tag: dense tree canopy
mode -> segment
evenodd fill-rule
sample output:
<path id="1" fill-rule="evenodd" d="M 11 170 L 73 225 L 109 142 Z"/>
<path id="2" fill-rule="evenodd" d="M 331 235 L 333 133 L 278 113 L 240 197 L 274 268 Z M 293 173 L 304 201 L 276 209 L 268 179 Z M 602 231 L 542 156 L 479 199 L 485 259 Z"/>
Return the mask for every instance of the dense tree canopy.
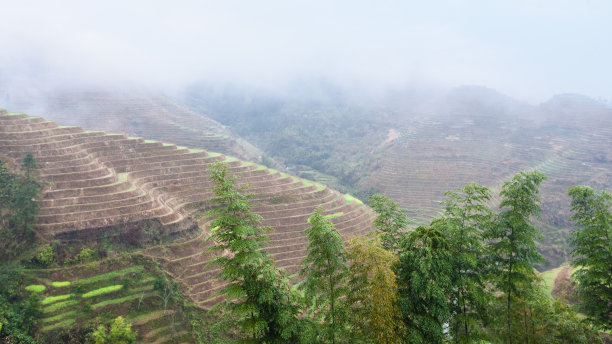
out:
<path id="1" fill-rule="evenodd" d="M 573 265 L 577 268 L 574 273 L 574 277 L 578 283 L 578 293 L 582 303 L 582 309 L 594 323 L 605 329 L 612 329 L 612 194 L 607 191 L 596 192 L 593 188 L 585 186 L 574 186 L 567 191 L 572 198 L 571 205 L 573 213 L 571 218 L 578 227 L 570 236 L 570 243 L 573 248 L 571 252 L 574 258 Z"/>

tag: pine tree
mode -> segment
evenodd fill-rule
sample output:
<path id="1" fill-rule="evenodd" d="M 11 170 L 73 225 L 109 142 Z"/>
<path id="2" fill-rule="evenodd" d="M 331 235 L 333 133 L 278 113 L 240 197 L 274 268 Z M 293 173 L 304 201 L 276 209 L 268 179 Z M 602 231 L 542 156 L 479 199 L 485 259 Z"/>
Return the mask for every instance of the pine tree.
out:
<path id="1" fill-rule="evenodd" d="M 351 343 L 401 343 L 404 329 L 403 322 L 398 304 L 398 287 L 394 270 L 399 261 L 398 257 L 393 253 L 383 248 L 379 240 L 362 236 L 358 236 L 348 241 L 347 248 L 347 257 L 351 263 L 349 269 L 349 284 L 350 288 L 347 299 L 349 305 L 351 329 Z"/>
<path id="2" fill-rule="evenodd" d="M 261 217 L 251 212 L 248 195 L 244 195 L 235 183 L 236 177 L 229 174 L 227 164 L 216 162 L 209 170 L 210 175 L 215 184 L 213 201 L 220 206 L 210 211 L 209 215 L 213 217 L 210 239 L 214 242 L 210 250 L 218 254 L 211 261 L 221 269 L 219 278 L 230 283 L 220 291 L 227 299 L 212 310 L 224 310 L 229 312 L 241 332 L 241 343 L 290 343 L 297 342 L 299 322 L 297 318 L 299 311 L 295 296 L 291 292 L 283 275 L 266 252 L 262 250 L 262 244 L 267 238 L 264 233 L 270 229 L 260 225 Z"/>
<path id="3" fill-rule="evenodd" d="M 462 188 L 444 193 L 447 198 L 444 202 L 445 210 L 443 217 L 432 222 L 432 226 L 440 229 L 447 239 L 451 255 L 452 273 L 452 311 L 453 315 L 450 326 L 454 341 L 458 343 L 469 343 L 478 338 L 479 325 L 486 316 L 486 308 L 490 298 L 485 277 L 486 261 L 484 251 L 484 243 L 482 233 L 491 226 L 492 212 L 485 204 L 490 198 L 489 188 L 472 183 Z"/>
<path id="4" fill-rule="evenodd" d="M 514 176 L 512 180 L 504 183 L 500 195 L 502 199 L 500 206 L 501 211 L 498 215 L 492 228 L 486 232 L 486 236 L 490 241 L 490 249 L 494 264 L 498 269 L 497 273 L 499 277 L 496 282 L 497 286 L 504 294 L 506 301 L 507 338 L 509 342 L 513 343 L 512 326 L 512 301 L 514 296 L 521 297 L 524 291 L 532 290 L 531 286 L 536 279 L 533 264 L 543 260 L 542 256 L 536 251 L 536 240 L 542 233 L 532 224 L 530 218 L 534 216 L 539 216 L 541 209 L 539 203 L 539 186 L 546 176 L 536 171 L 530 172 L 520 172 Z"/>
<path id="5" fill-rule="evenodd" d="M 612 329 L 612 215 L 611 211 L 612 203 L 612 194 L 608 191 L 603 191 L 596 193 L 592 187 L 584 186 L 574 186 L 569 189 L 568 193 L 572 198 L 571 205 L 573 213 L 571 220 L 579 227 L 570 236 L 570 243 L 573 248 L 571 253 L 574 258 L 572 264 L 577 268 L 573 275 L 577 282 L 577 290 L 582 302 L 581 307 L 583 312 L 587 314 L 592 322 L 603 329 Z"/>
<path id="6" fill-rule="evenodd" d="M 308 220 L 311 226 L 306 231 L 309 240 L 307 257 L 303 260 L 300 275 L 306 277 L 301 286 L 305 293 L 306 299 L 311 305 L 312 315 L 320 319 L 322 326 L 319 342 L 336 344 L 344 337 L 346 321 L 346 307 L 341 298 L 347 296 L 347 287 L 346 283 L 348 275 L 344 247 L 341 236 L 334 228 L 332 223 L 321 214 L 322 208 L 317 208 Z"/>

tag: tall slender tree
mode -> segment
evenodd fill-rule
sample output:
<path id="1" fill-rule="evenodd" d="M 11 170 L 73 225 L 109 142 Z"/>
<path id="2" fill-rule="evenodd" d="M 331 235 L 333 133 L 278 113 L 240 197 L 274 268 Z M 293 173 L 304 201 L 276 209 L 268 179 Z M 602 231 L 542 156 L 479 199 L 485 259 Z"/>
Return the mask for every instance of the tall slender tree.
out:
<path id="1" fill-rule="evenodd" d="M 371 238 L 363 236 L 359 236 L 347 241 L 347 257 L 350 261 L 349 272 L 350 276 L 349 281 L 350 288 L 347 299 L 349 306 L 349 315 L 351 326 L 351 343 L 376 343 L 383 344 L 400 343 L 403 336 L 404 328 L 401 312 L 398 306 L 398 289 L 396 277 L 394 270 L 399 261 L 395 254 L 383 248 L 378 238 Z"/>
<path id="2" fill-rule="evenodd" d="M 321 214 L 322 210 L 319 206 L 313 213 L 308 220 L 311 226 L 306 231 L 309 240 L 307 257 L 303 260 L 300 275 L 306 277 L 301 286 L 305 293 L 306 298 L 312 306 L 312 315 L 321 319 L 315 323 L 322 323 L 321 335 L 317 342 L 336 344 L 345 338 L 346 322 L 347 317 L 345 302 L 340 299 L 347 295 L 347 283 L 348 273 L 347 264 L 342 238 L 330 221 Z"/>
<path id="3" fill-rule="evenodd" d="M 261 217 L 251 211 L 248 200 L 249 196 L 241 193 L 241 189 L 236 186 L 236 176 L 229 174 L 227 164 L 216 162 L 209 170 L 210 176 L 215 184 L 213 201 L 220 206 L 210 211 L 209 215 L 213 217 L 210 239 L 213 243 L 210 250 L 216 254 L 212 260 L 221 270 L 219 278 L 230 283 L 220 291 L 226 300 L 214 308 L 229 311 L 241 332 L 241 343 L 292 343 L 298 341 L 298 331 L 299 323 L 297 317 L 300 311 L 281 271 L 275 267 L 274 262 L 262 248 L 261 244 L 267 238 L 264 233 L 270 229 L 260 225 Z"/>
<path id="4" fill-rule="evenodd" d="M 507 339 L 508 343 L 513 343 L 512 326 L 512 301 L 514 296 L 521 296 L 522 292 L 532 290 L 531 285 L 537 278 L 534 271 L 533 264 L 543 260 L 542 256 L 536 251 L 536 240 L 542 233 L 532 224 L 531 217 L 540 215 L 541 210 L 539 196 L 539 186 L 547 177 L 543 174 L 536 171 L 526 172 L 522 171 L 515 175 L 512 180 L 504 183 L 500 195 L 502 199 L 500 206 L 501 210 L 496 219 L 493 227 L 487 231 L 486 236 L 490 241 L 490 249 L 495 265 L 498 270 L 497 286 L 503 292 L 506 299 L 506 311 Z"/>
<path id="5" fill-rule="evenodd" d="M 582 311 L 587 314 L 592 322 L 603 329 L 612 329 L 612 194 L 608 191 L 602 191 L 598 193 L 591 187 L 585 186 L 574 186 L 569 189 L 568 194 L 572 197 L 571 206 L 573 213 L 571 219 L 578 227 L 570 236 L 570 243 L 572 247 L 571 253 L 574 258 L 572 264 L 577 268 L 573 275 L 577 282 L 577 290 L 580 297 Z"/>
<path id="6" fill-rule="evenodd" d="M 451 287 L 451 259 L 447 241 L 439 230 L 431 227 L 420 226 L 408 234 L 402 246 L 403 251 L 400 257 L 400 264 L 398 270 L 399 302 L 406 328 L 405 343 L 441 343 L 445 341 L 444 326 L 450 318 L 450 310 L 449 299 Z"/>
<path id="7" fill-rule="evenodd" d="M 485 203 L 490 200 L 490 192 L 488 188 L 475 183 L 471 183 L 459 189 L 445 193 L 446 199 L 443 203 L 445 210 L 443 217 L 432 222 L 432 226 L 440 229 L 447 239 L 451 256 L 452 273 L 451 278 L 453 286 L 451 303 L 453 316 L 451 320 L 450 327 L 454 341 L 458 343 L 469 343 L 478 338 L 479 325 L 486 316 L 486 307 L 489 303 L 490 295 L 487 289 L 486 271 L 487 261 L 484 250 L 483 232 L 491 227 L 492 213 Z"/>

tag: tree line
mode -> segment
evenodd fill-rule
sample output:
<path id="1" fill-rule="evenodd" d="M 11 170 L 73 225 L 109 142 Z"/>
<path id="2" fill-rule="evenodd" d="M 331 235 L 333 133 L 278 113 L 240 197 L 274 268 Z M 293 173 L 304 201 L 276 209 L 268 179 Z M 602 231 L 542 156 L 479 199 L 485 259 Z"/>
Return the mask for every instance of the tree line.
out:
<path id="1" fill-rule="evenodd" d="M 595 343 L 600 341 L 598 330 L 609 329 L 612 323 L 612 261 L 610 193 L 606 191 L 597 193 L 591 187 L 579 186 L 571 188 L 573 220 L 577 226 L 570 239 L 576 270 L 575 277 L 582 302 L 579 306 L 586 319 L 563 301 L 552 299 L 546 292 L 534 266 L 543 260 L 535 248 L 540 233 L 531 220 L 540 214 L 539 186 L 547 178 L 539 172 L 520 172 L 501 186 L 499 210 L 495 211 L 489 206 L 492 196 L 489 188 L 472 183 L 445 194 L 443 213 L 428 225 L 410 228 L 412 222 L 398 204 L 385 196 L 372 195 L 371 205 L 378 215 L 375 221 L 376 233 L 351 238 L 345 242 L 319 207 L 309 219 L 307 255 L 297 276 L 289 276 L 276 266 L 263 246 L 271 229 L 261 225 L 262 218 L 251 211 L 250 196 L 236 185 L 236 176 L 230 174 L 225 163 L 215 163 L 209 170 L 214 186 L 216 207 L 208 213 L 212 218 L 209 250 L 215 253 L 211 263 L 219 268 L 219 277 L 227 283 L 219 292 L 224 299 L 211 310 L 220 320 L 215 327 L 224 330 L 225 337 L 210 338 L 211 342 L 274 343 Z M 290 283 L 290 278 L 298 279 L 299 283 Z"/>

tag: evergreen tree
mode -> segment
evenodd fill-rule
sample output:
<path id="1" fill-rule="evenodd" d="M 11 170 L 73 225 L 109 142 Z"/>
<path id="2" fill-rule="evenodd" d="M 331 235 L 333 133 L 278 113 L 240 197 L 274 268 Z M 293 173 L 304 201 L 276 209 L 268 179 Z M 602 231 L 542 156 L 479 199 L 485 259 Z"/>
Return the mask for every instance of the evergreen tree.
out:
<path id="1" fill-rule="evenodd" d="M 440 229 L 446 237 L 451 255 L 452 275 L 452 317 L 450 327 L 454 341 L 458 343 L 469 343 L 478 338 L 478 330 L 487 313 L 486 309 L 491 295 L 487 292 L 486 263 L 482 233 L 491 226 L 492 212 L 485 204 L 490 198 L 489 188 L 472 183 L 455 191 L 450 191 L 444 194 L 447 198 L 443 203 L 445 207 L 445 212 L 443 217 L 432 222 L 432 226 Z"/>
<path id="2" fill-rule="evenodd" d="M 397 286 L 396 275 L 394 271 L 395 267 L 399 261 L 395 254 L 383 248 L 379 240 L 362 236 L 358 236 L 350 240 L 347 245 L 347 257 L 351 262 L 349 269 L 349 288 L 348 299 L 351 328 L 351 343 L 401 343 L 404 328 L 400 310 L 398 306 Z"/>
<path id="3" fill-rule="evenodd" d="M 540 232 L 530 221 L 531 216 L 539 216 L 541 209 L 539 203 L 539 186 L 546 176 L 536 171 L 530 172 L 520 172 L 514 176 L 512 180 L 504 183 L 500 195 L 502 199 L 500 206 L 501 211 L 498 215 L 492 228 L 486 232 L 486 236 L 490 241 L 490 249 L 497 271 L 498 278 L 495 282 L 506 298 L 507 340 L 513 343 L 512 324 L 512 305 L 513 297 L 521 297 L 527 291 L 532 289 L 531 285 L 536 279 L 533 264 L 543 260 L 541 256 L 536 249 L 536 239 L 540 236 Z"/>
<path id="4" fill-rule="evenodd" d="M 397 253 L 401 241 L 411 221 L 408 217 L 404 209 L 395 201 L 385 196 L 377 194 L 370 197 L 370 206 L 375 210 L 378 215 L 374 222 L 375 227 L 379 231 L 383 247 Z"/>
<path id="5" fill-rule="evenodd" d="M 306 299 L 312 306 L 311 315 L 321 319 L 322 328 L 320 332 L 321 335 L 318 342 L 335 344 L 344 338 L 346 321 L 346 305 L 340 300 L 347 295 L 347 281 L 348 273 L 342 238 L 334 228 L 332 223 L 321 214 L 322 208 L 317 208 L 308 220 L 311 226 L 305 230 L 309 240 L 307 257 L 303 260 L 300 275 L 306 277 L 301 286 L 305 293 Z"/>
<path id="6" fill-rule="evenodd" d="M 399 303 L 406 328 L 406 335 L 405 342 L 413 344 L 430 343 L 441 343 L 445 341 L 444 326 L 449 320 L 450 316 L 449 294 L 452 286 L 451 282 L 452 266 L 448 244 L 440 231 L 431 227 L 420 226 L 408 235 L 402 246 L 403 251 L 400 257 L 400 264 L 398 269 Z"/>
<path id="7" fill-rule="evenodd" d="M 209 170 L 211 178 L 215 184 L 213 201 L 220 206 L 210 211 L 209 215 L 213 217 L 210 239 L 214 242 L 210 250 L 217 254 L 211 261 L 222 269 L 219 277 L 229 284 L 220 291 L 226 300 L 213 309 L 229 311 L 231 319 L 224 319 L 224 324 L 234 320 L 241 333 L 241 342 L 250 343 L 288 343 L 297 342 L 299 308 L 281 271 L 275 267 L 274 262 L 262 248 L 262 244 L 267 237 L 263 234 L 270 229 L 260 225 L 261 217 L 251 212 L 248 195 L 244 195 L 235 183 L 236 177 L 229 174 L 227 164 L 216 162 Z"/>
<path id="8" fill-rule="evenodd" d="M 612 215 L 611 211 L 612 203 L 612 194 L 608 191 L 603 191 L 596 193 L 592 187 L 584 186 L 574 186 L 569 189 L 568 193 L 572 198 L 571 205 L 573 213 L 571 220 L 579 227 L 570 236 L 570 243 L 573 248 L 571 253 L 574 258 L 572 264 L 577 268 L 573 275 L 577 283 L 577 291 L 582 301 L 581 306 L 583 312 L 588 315 L 592 322 L 603 329 L 612 329 Z"/>

